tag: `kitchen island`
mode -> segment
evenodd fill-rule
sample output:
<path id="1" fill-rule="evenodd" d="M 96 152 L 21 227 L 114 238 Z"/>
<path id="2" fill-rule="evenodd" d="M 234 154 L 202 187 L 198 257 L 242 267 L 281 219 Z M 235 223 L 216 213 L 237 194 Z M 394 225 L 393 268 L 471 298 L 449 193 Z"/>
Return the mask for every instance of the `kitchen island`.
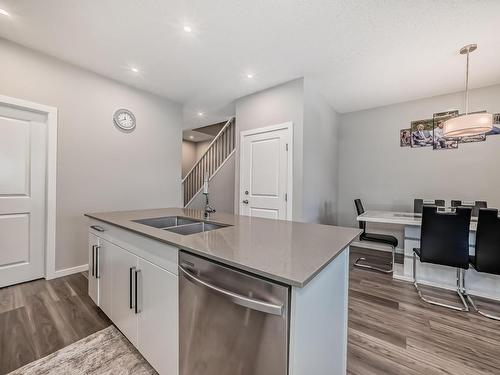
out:
<path id="1" fill-rule="evenodd" d="M 274 375 L 329 374 L 345 374 L 347 351 L 347 322 L 349 245 L 361 232 L 357 229 L 283 221 L 215 213 L 205 220 L 203 211 L 187 209 L 157 209 L 89 214 L 89 293 L 93 299 L 160 374 L 211 375 L 214 358 L 225 352 L 227 360 L 216 358 L 221 364 L 217 371 L 220 375 L 234 373 L 246 375 L 269 373 Z M 229 321 L 242 313 L 241 333 L 245 335 L 225 335 L 219 348 L 201 348 L 200 352 L 209 353 L 204 357 L 186 357 L 187 349 L 196 344 L 189 341 L 197 336 L 191 331 L 199 324 L 185 325 L 184 318 L 197 312 L 186 309 L 187 303 L 186 290 L 194 288 L 207 293 L 199 300 L 208 304 L 229 300 L 238 305 Z M 178 263 L 182 254 L 195 257 L 247 278 L 250 284 L 262 283 L 264 291 L 275 287 L 285 288 L 284 299 L 278 303 L 274 296 L 234 284 L 234 290 L 228 291 L 232 284 L 226 284 L 224 289 L 211 287 L 206 273 L 189 268 L 194 262 Z M 224 325 L 209 316 L 204 319 L 205 336 L 223 330 Z M 244 366 L 245 360 L 233 365 L 232 356 L 247 355 L 253 367 Z M 251 326 L 253 333 L 247 327 L 253 315 L 260 325 Z M 278 318 L 285 322 L 282 330 L 276 323 Z M 282 345 L 276 345 L 278 335 L 283 335 Z M 234 322 L 228 323 L 227 330 L 235 330 Z M 192 299 L 197 300 L 199 296 L 194 293 Z"/>

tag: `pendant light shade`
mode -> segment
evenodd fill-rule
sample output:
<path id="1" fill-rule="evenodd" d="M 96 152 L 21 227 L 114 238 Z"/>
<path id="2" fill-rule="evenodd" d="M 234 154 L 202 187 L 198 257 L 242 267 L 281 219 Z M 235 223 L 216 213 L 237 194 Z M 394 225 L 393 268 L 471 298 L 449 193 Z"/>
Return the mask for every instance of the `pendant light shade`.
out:
<path id="1" fill-rule="evenodd" d="M 492 129 L 493 115 L 488 113 L 473 113 L 452 118 L 446 121 L 443 126 L 443 132 L 446 137 L 461 137 L 477 135 L 487 133 Z"/>
<path id="2" fill-rule="evenodd" d="M 469 101 L 469 54 L 477 49 L 477 44 L 471 44 L 466 46 L 465 46 L 460 50 L 460 54 L 467 54 L 466 77 L 465 103 L 466 102 L 465 114 L 457 117 L 452 118 L 444 122 L 443 127 L 443 135 L 448 138 L 480 135 L 489 132 L 493 127 L 493 115 L 488 113 L 468 113 Z"/>

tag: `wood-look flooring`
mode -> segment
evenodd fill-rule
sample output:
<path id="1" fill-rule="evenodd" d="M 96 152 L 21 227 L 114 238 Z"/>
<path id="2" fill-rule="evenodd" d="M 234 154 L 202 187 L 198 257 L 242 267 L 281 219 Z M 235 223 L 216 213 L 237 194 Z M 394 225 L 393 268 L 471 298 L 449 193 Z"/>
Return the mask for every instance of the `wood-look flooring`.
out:
<path id="1" fill-rule="evenodd" d="M 500 323 L 480 316 L 474 313 L 465 313 L 427 304 L 419 299 L 412 284 L 401 281 L 393 280 L 391 276 L 352 267 L 353 259 L 366 254 L 373 255 L 374 251 L 351 248 L 351 268 L 350 273 L 348 371 L 348 375 L 391 375 L 396 374 L 421 375 L 448 374 L 459 375 L 500 374 Z M 458 298 L 454 293 L 424 286 L 423 291 L 430 297 L 458 303 Z M 379 262 L 390 262 L 388 253 L 375 252 Z M 499 304 L 493 305 L 484 300 L 478 299 L 484 305 L 500 311 Z"/>
<path id="2" fill-rule="evenodd" d="M 0 374 L 5 374 L 24 365 L 47 355 L 106 327 L 112 324 L 89 297 L 87 291 L 87 279 L 84 274 L 80 273 L 48 281 L 44 280 L 37 280 L 0 289 Z"/>
<path id="3" fill-rule="evenodd" d="M 440 374 L 467 375 L 500 374 L 500 323 L 481 317 L 476 314 L 458 312 L 426 304 L 419 299 L 410 283 L 393 280 L 391 276 L 351 267 L 350 277 L 348 375 L 431 375 Z M 0 289 L 0 374 L 4 374 L 57 350 L 112 324 L 87 295 L 87 278 L 81 273 L 49 281 L 39 280 Z M 351 252 L 351 265 L 355 258 L 367 254 L 369 258 L 382 264 L 389 261 L 389 254 L 353 248 Z M 425 292 L 434 297 L 457 302 L 453 293 L 425 287 Z"/>

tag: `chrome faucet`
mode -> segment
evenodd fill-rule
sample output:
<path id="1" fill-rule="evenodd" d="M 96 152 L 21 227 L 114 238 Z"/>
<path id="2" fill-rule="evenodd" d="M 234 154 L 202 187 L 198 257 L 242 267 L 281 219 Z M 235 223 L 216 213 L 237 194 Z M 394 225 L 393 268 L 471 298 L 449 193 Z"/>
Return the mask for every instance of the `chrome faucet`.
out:
<path id="1" fill-rule="evenodd" d="M 209 205 L 209 180 L 208 175 L 205 175 L 203 189 L 203 193 L 205 196 L 205 204 L 204 215 L 205 219 L 209 219 L 209 217 L 210 213 L 214 213 L 217 211 Z"/>

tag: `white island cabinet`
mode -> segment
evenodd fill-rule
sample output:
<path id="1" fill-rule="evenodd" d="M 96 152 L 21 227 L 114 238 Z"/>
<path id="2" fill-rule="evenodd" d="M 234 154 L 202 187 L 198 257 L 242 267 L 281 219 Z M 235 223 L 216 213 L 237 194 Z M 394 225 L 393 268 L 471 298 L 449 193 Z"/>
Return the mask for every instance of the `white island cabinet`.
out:
<path id="1" fill-rule="evenodd" d="M 89 295 L 160 375 L 215 375 L 222 374 L 263 375 L 346 375 L 349 255 L 349 245 L 361 232 L 357 229 L 283 221 L 216 213 L 204 222 L 203 211 L 173 208 L 86 214 L 89 219 Z M 270 292 L 279 289 L 286 298 L 279 298 Z M 190 260 L 198 259 L 199 274 Z"/>
<path id="2" fill-rule="evenodd" d="M 115 227 L 100 223 L 92 223 L 89 233 L 89 295 L 118 328 L 160 374 L 178 374 L 178 275 L 172 272 L 176 267 L 177 249 L 165 244 L 154 243 L 154 248 L 163 247 L 162 251 L 170 252 L 166 260 L 159 261 L 160 265 L 153 264 L 157 259 L 153 253 L 140 250 L 149 248 L 151 240 L 134 235 Z M 166 269 L 162 267 L 166 262 L 170 263 Z"/>

